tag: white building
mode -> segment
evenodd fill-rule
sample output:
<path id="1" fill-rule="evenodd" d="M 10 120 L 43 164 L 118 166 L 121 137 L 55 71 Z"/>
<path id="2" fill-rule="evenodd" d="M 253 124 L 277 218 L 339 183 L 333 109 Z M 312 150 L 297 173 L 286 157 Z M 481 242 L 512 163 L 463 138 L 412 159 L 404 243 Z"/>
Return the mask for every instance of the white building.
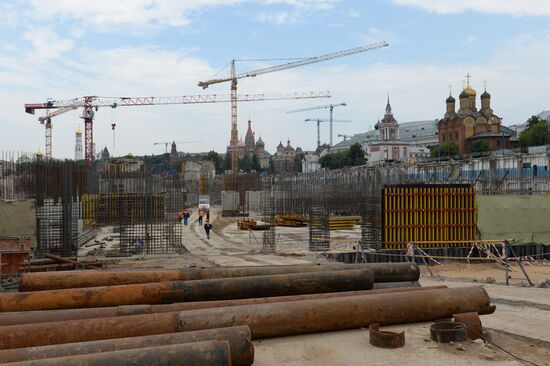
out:
<path id="1" fill-rule="evenodd" d="M 318 172 L 321 168 L 321 166 L 319 161 L 320 157 L 318 155 L 312 154 L 306 154 L 303 159 L 302 162 L 302 172 L 305 173 Z"/>

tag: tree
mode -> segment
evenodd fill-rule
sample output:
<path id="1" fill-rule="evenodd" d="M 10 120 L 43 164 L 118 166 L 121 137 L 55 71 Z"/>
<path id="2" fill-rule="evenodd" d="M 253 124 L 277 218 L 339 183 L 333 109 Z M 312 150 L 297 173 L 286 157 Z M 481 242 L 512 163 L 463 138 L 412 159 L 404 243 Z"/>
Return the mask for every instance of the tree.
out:
<path id="1" fill-rule="evenodd" d="M 296 173 L 301 173 L 302 171 L 302 162 L 304 158 L 305 154 L 306 153 L 300 152 L 302 153 L 296 153 L 294 157 L 294 167 L 293 171 Z"/>
<path id="2" fill-rule="evenodd" d="M 319 159 L 321 167 L 331 169 L 339 169 L 344 167 L 349 164 L 348 153 L 347 151 L 341 151 L 337 152 L 329 153 Z"/>
<path id="3" fill-rule="evenodd" d="M 454 141 L 448 141 L 434 148 L 431 152 L 432 157 L 442 157 L 458 155 L 459 153 L 459 148 L 456 142 Z"/>
<path id="4" fill-rule="evenodd" d="M 206 156 L 203 157 L 203 160 L 214 162 L 216 173 L 219 174 L 223 173 L 225 167 L 224 166 L 224 162 L 220 155 L 213 150 L 209 152 L 208 152 Z"/>
<path id="5" fill-rule="evenodd" d="M 258 159 L 256 155 L 255 154 L 252 156 L 251 165 L 251 169 L 259 172 L 260 170 L 261 172 L 261 167 Z"/>
<path id="6" fill-rule="evenodd" d="M 473 142 L 470 147 L 469 150 L 470 153 L 477 153 L 489 151 L 489 147 L 486 141 L 482 140 L 477 140 Z"/>
<path id="7" fill-rule="evenodd" d="M 239 169 L 245 172 L 250 172 L 252 164 L 251 160 L 248 155 L 246 155 L 241 159 L 239 161 Z"/>
<path id="8" fill-rule="evenodd" d="M 357 166 L 365 164 L 364 152 L 360 144 L 358 143 L 353 143 L 355 144 L 351 145 L 348 151 L 348 159 L 351 166 Z"/>
<path id="9" fill-rule="evenodd" d="M 230 170 L 232 169 L 232 165 L 231 154 L 230 152 L 227 152 L 224 157 L 223 164 L 224 170 Z"/>
<path id="10" fill-rule="evenodd" d="M 528 127 L 521 133 L 519 137 L 519 141 L 521 148 L 525 151 L 528 147 L 533 146 L 547 145 L 550 141 L 549 136 L 549 123 L 546 121 L 536 116 L 532 116 L 527 122 Z"/>

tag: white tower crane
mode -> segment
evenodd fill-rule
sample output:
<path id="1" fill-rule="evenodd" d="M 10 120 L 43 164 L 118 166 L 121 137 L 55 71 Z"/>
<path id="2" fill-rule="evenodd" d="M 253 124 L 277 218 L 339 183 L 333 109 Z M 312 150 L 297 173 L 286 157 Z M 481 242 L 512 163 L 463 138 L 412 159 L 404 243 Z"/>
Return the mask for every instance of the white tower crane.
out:
<path id="1" fill-rule="evenodd" d="M 346 106 L 348 105 L 345 103 L 341 103 L 337 104 L 331 104 L 313 107 L 296 110 L 290 111 L 286 113 L 291 113 L 308 111 L 322 109 L 329 109 L 330 113 L 330 120 L 329 118 L 330 126 L 330 147 L 334 146 L 333 145 L 333 125 L 332 125 L 334 121 L 333 118 L 333 111 L 335 107 Z"/>

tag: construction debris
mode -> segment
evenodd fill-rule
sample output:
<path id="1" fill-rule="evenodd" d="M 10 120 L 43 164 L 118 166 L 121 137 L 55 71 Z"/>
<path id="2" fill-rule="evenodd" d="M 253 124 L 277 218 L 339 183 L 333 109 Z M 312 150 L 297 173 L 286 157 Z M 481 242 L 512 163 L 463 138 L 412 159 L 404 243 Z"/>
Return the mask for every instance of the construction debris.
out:
<path id="1" fill-rule="evenodd" d="M 239 220 L 237 221 L 237 225 L 240 230 L 253 230 L 257 231 L 264 230 L 268 230 L 271 226 L 271 224 L 267 223 L 259 223 L 255 220 L 251 219 L 244 218 L 246 219 Z"/>
<path id="2" fill-rule="evenodd" d="M 403 332 L 395 333 L 397 332 L 383 331 L 379 331 L 379 324 L 376 323 L 369 326 L 369 340 L 371 344 L 377 347 L 386 348 L 399 348 L 405 346 L 405 333 Z"/>
<path id="3" fill-rule="evenodd" d="M 466 340 L 467 336 L 466 329 L 464 325 L 460 323 L 450 322 L 441 322 L 430 325 L 430 332 L 431 340 L 441 343 L 462 342 Z"/>

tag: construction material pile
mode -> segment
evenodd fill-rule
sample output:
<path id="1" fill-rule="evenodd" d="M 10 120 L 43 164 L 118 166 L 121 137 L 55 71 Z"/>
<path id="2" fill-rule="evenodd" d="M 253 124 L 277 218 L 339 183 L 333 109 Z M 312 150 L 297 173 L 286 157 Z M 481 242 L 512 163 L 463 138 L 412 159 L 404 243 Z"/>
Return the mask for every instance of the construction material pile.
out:
<path id="1" fill-rule="evenodd" d="M 268 223 L 262 223 L 252 219 L 245 218 L 237 221 L 237 225 L 240 230 L 267 230 L 272 226 Z"/>
<path id="2" fill-rule="evenodd" d="M 494 311 L 487 294 L 481 287 L 473 287 L 448 289 L 444 286 L 428 287 L 412 287 L 419 278 L 419 268 L 413 263 L 383 263 L 379 264 L 343 264 L 249 267 L 192 268 L 181 270 L 87 271 L 25 274 L 21 280 L 20 292 L 0 294 L 0 363 L 23 365 L 252 365 L 254 360 L 254 350 L 251 341 L 255 339 L 368 327 L 372 324 L 386 325 L 451 318 L 453 314 L 471 312 L 485 315 Z M 395 287 L 377 289 L 373 287 Z"/>

